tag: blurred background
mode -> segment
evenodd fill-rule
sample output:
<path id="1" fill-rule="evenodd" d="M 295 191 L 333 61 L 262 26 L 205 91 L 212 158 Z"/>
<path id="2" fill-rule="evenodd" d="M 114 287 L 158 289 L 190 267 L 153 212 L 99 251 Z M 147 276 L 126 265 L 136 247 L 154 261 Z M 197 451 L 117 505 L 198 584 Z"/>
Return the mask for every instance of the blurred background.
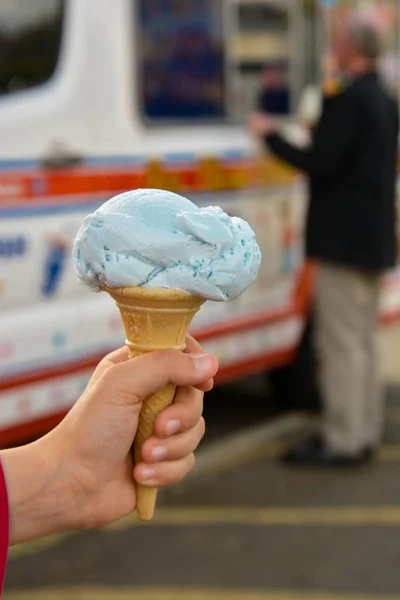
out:
<path id="1" fill-rule="evenodd" d="M 217 387 L 206 399 L 207 432 L 194 474 L 183 484 L 161 494 L 156 519 L 149 525 L 140 525 L 133 516 L 105 530 L 52 537 L 12 549 L 4 597 L 12 599 L 224 599 L 279 600 L 310 598 L 315 600 L 400 598 L 400 270 L 389 273 L 382 283 L 380 331 L 387 406 L 386 438 L 375 464 L 357 471 L 295 472 L 276 464 L 275 458 L 285 445 L 315 429 L 320 408 L 316 360 L 311 339 L 314 267 L 303 259 L 303 229 L 308 189 L 301 175 L 271 157 L 246 131 L 245 120 L 250 111 L 260 106 L 278 118 L 287 137 L 299 144 L 308 143 L 309 131 L 320 115 L 323 91 L 333 93 L 340 86 L 330 50 L 335 28 L 356 11 L 368 11 L 384 28 L 388 46 L 380 68 L 390 90 L 400 99 L 400 33 L 399 0 L 0 0 L 0 446 L 19 445 L 46 433 L 60 421 L 85 388 L 90 373 L 103 355 L 124 342 L 122 324 L 109 296 L 92 294 L 77 283 L 70 256 L 72 243 L 83 217 L 112 195 L 135 187 L 159 187 L 183 193 L 201 205 L 220 204 L 228 213 L 247 219 L 255 230 L 264 258 L 258 279 L 243 297 L 227 303 L 207 303 L 196 319 L 192 331 L 208 351 L 218 354 L 221 366 Z"/>

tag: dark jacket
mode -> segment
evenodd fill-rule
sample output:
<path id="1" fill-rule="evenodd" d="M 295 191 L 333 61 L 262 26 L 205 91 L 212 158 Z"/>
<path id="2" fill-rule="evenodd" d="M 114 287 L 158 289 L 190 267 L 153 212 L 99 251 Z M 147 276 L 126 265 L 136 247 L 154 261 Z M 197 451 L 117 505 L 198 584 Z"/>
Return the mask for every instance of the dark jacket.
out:
<path id="1" fill-rule="evenodd" d="M 393 267 L 396 261 L 396 191 L 399 124 L 398 108 L 395 100 L 391 98 L 374 72 L 357 79 L 342 93 L 325 104 L 322 117 L 316 129 L 312 146 L 306 149 L 300 149 L 292 145 L 276 134 L 267 137 L 266 142 L 273 153 L 291 165 L 306 172 L 310 179 L 310 201 L 307 220 L 306 247 L 308 257 L 358 268 L 381 270 Z"/>

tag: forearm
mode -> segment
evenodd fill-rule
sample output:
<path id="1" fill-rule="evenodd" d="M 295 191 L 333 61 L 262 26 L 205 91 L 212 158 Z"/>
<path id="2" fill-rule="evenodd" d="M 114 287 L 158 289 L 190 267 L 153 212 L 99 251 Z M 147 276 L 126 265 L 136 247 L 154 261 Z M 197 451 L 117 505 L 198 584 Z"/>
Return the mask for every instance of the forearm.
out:
<path id="1" fill-rule="evenodd" d="M 14 449 L 2 451 L 0 457 L 3 467 L 7 488 L 9 507 L 10 545 L 17 544 L 32 539 L 41 537 L 67 529 L 73 526 L 71 516 L 74 512 L 74 493 L 64 484 L 60 475 L 61 465 L 54 447 L 47 444 L 46 441 L 41 440 L 32 444 Z"/>
<path id="2" fill-rule="evenodd" d="M 310 160 L 310 152 L 306 149 L 297 148 L 285 140 L 278 134 L 273 134 L 266 136 L 265 143 L 270 150 L 278 157 L 286 162 L 293 167 L 308 173 L 311 169 Z"/>

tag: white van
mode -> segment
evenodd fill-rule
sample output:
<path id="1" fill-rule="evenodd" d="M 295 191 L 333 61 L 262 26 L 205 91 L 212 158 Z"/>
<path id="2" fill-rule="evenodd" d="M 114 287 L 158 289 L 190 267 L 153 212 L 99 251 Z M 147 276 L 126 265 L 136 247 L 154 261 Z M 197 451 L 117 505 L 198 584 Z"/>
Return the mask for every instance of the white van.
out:
<path id="1" fill-rule="evenodd" d="M 307 52 L 299 52 L 305 16 L 298 0 L 258 2 L 255 14 L 249 2 L 221 0 L 1 0 L 0 9 L 0 438 L 3 445 L 41 433 L 56 423 L 80 395 L 95 364 L 108 351 L 124 342 L 123 331 L 114 305 L 106 294 L 92 294 L 77 283 L 70 257 L 72 242 L 83 217 L 112 195 L 131 188 L 154 187 L 178 191 L 201 204 L 220 204 L 224 209 L 248 220 L 255 230 L 264 256 L 260 277 L 244 296 L 230 303 L 206 303 L 193 326 L 197 337 L 221 359 L 220 382 L 291 362 L 295 354 L 311 292 L 312 266 L 303 264 L 301 237 L 305 195 L 300 177 L 269 157 L 260 156 L 240 121 L 252 97 L 240 90 L 256 89 L 258 75 L 267 62 L 281 83 L 281 91 L 272 98 L 278 114 L 290 113 L 297 104 L 304 81 Z M 400 305 L 399 276 L 393 274 L 385 311 L 395 315 Z M 245 41 L 254 26 L 265 53 L 264 60 Z"/>

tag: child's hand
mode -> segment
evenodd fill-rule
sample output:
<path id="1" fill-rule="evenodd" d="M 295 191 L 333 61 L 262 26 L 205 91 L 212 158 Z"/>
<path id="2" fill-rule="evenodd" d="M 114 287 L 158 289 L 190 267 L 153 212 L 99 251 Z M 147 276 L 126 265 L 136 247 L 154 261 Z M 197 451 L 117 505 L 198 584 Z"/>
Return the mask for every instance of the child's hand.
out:
<path id="1" fill-rule="evenodd" d="M 106 357 L 97 368 L 85 392 L 61 424 L 45 437 L 31 445 L 1 453 L 8 482 L 11 512 L 11 542 L 15 543 L 64 529 L 90 528 L 110 523 L 133 511 L 135 507 L 135 492 L 134 479 L 145 486 L 163 486 L 178 482 L 190 472 L 194 465 L 193 453 L 204 435 L 205 425 L 202 416 L 204 390 L 210 390 L 219 364 L 214 356 L 206 355 L 195 341 L 189 338 L 187 353 L 171 350 L 154 352 L 129 361 L 126 349 L 121 349 Z M 171 382 L 179 386 L 174 403 L 157 417 L 154 436 L 146 441 L 142 450 L 143 461 L 134 468 L 131 453 L 131 448 L 137 429 L 142 400 Z M 13 515 L 13 505 L 18 507 Z M 14 477 L 17 469 L 20 477 Z"/>

